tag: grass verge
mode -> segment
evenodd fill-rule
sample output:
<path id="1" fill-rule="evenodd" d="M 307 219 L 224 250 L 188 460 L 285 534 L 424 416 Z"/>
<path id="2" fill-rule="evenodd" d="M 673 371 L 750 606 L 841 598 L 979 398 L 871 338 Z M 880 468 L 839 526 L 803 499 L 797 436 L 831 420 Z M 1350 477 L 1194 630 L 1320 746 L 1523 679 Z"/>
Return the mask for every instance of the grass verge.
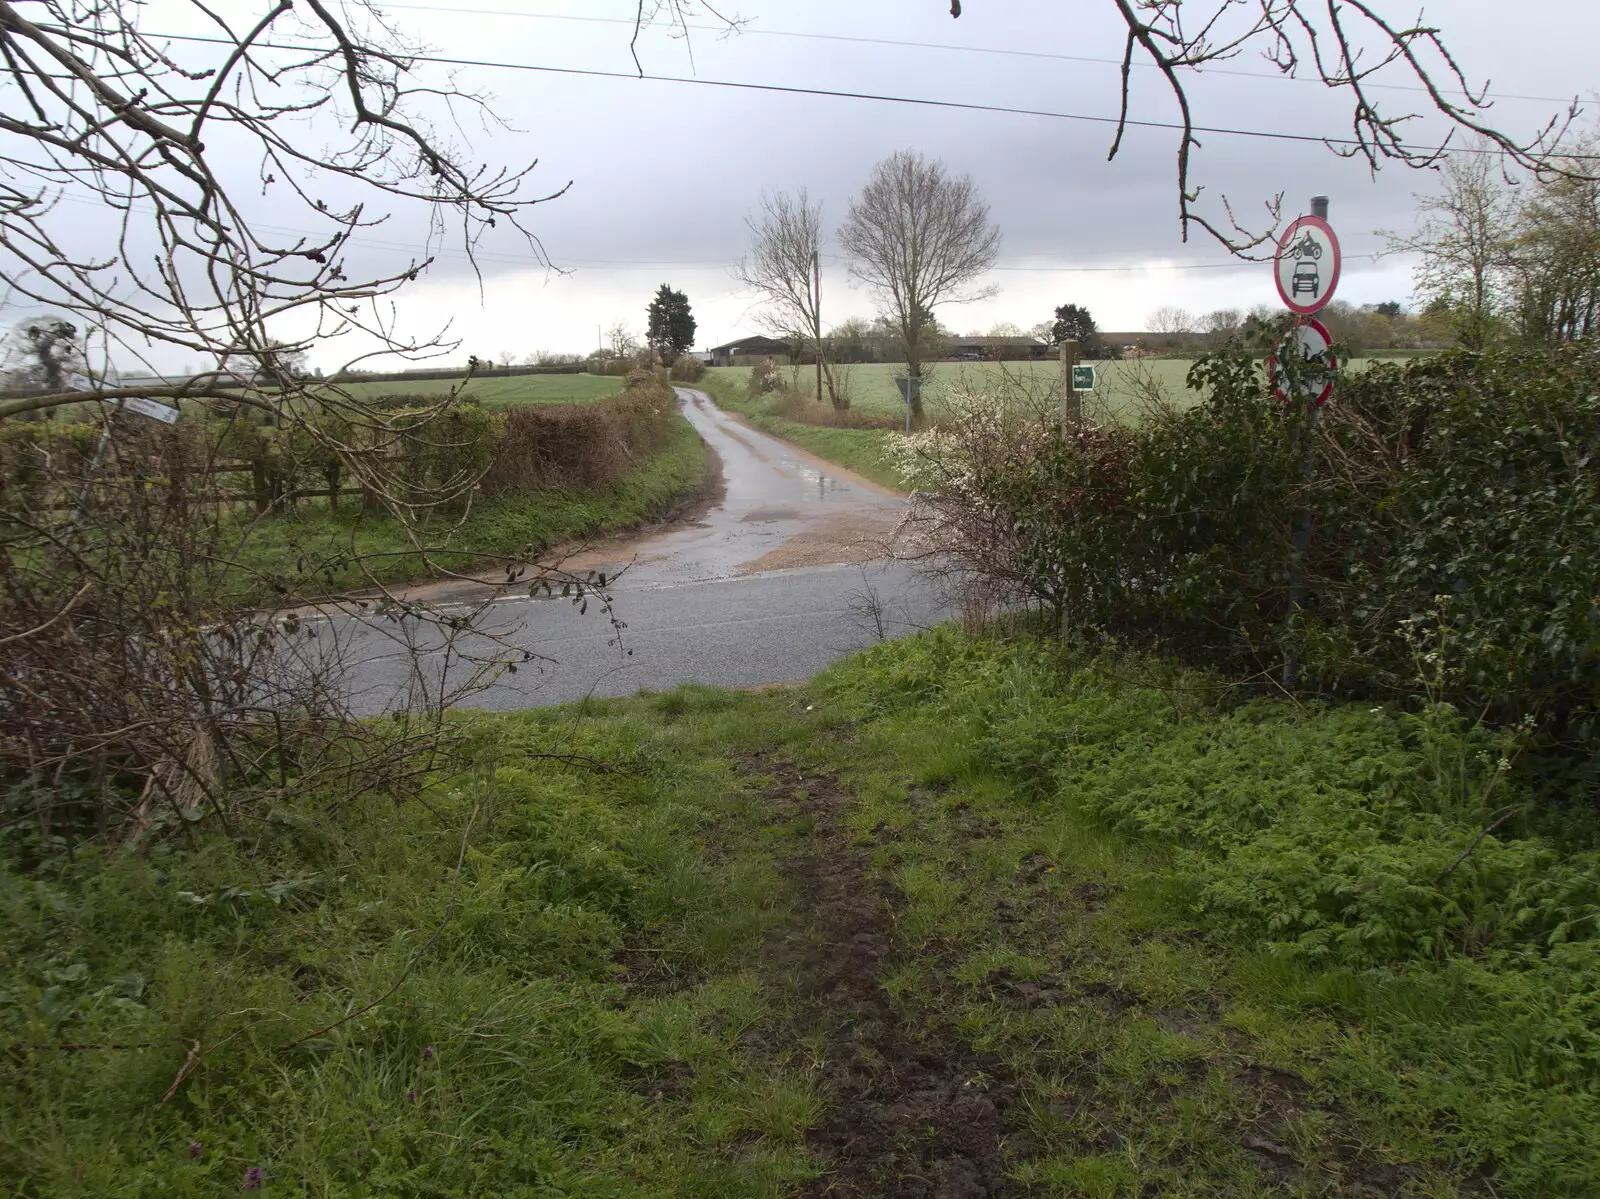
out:
<path id="1" fill-rule="evenodd" d="M 17 827 L 0 836 L 0 1042 L 0 1183 L 28 1196 L 231 1194 L 259 1169 L 268 1189 L 342 1195 L 773 1196 L 804 1193 L 1113 1196 L 1590 1195 L 1600 1174 L 1595 854 L 1561 849 L 1515 822 L 1484 836 L 1484 807 L 1523 800 L 1491 737 L 1444 714 L 1244 699 L 1234 687 L 1141 658 L 1081 659 L 1043 641 L 973 638 L 946 629 L 858 654 L 802 689 L 738 695 L 704 688 L 470 721 L 460 767 L 431 780 L 417 800 L 309 796 L 261 814 L 247 835 L 129 853 L 64 851 Z M 326 1029 L 398 983 L 386 1001 Z"/>
<path id="2" fill-rule="evenodd" d="M 660 450 L 608 491 L 595 495 L 543 491 L 476 502 L 464 519 L 435 516 L 420 530 L 431 544 L 450 547 L 432 555 L 438 565 L 468 572 L 481 567 L 483 557 L 541 552 L 562 542 L 621 531 L 660 515 L 674 500 L 704 484 L 709 466 L 704 445 L 682 415 L 673 414 L 669 438 Z M 298 591 L 318 587 L 332 591 L 365 584 L 369 575 L 386 584 L 421 578 L 429 567 L 411 546 L 400 523 L 386 516 L 363 516 L 352 507 L 339 513 L 308 506 L 300 515 L 259 523 L 245 544 L 244 563 L 257 573 L 285 576 Z"/>
<path id="3" fill-rule="evenodd" d="M 747 962 L 775 917 L 773 868 L 760 843 L 760 814 L 714 747 L 765 731 L 732 697 L 688 692 L 672 698 L 681 721 L 638 703 L 480 720 L 456 773 L 434 779 L 416 798 L 318 796 L 258 814 L 247 835 L 132 853 L 81 853 L 18 869 L 40 846 L 7 836 L 0 879 L 0 1044 L 0 1192 L 32 1196 L 201 1197 L 251 1190 L 313 1195 L 546 1197 L 775 1196 L 811 1173 L 803 1137 L 813 1102 L 806 1079 L 743 1052 L 740 1036 L 770 1013 Z"/>
<path id="4" fill-rule="evenodd" d="M 742 382 L 732 373 L 721 374 L 714 370 L 694 386 L 706 391 L 721 407 L 744 417 L 756 428 L 798 446 L 819 457 L 837 464 L 893 490 L 906 491 L 906 479 L 885 459 L 885 452 L 895 433 L 889 430 L 828 428 L 804 424 L 775 415 L 770 410 L 767 398 L 750 399 Z"/>

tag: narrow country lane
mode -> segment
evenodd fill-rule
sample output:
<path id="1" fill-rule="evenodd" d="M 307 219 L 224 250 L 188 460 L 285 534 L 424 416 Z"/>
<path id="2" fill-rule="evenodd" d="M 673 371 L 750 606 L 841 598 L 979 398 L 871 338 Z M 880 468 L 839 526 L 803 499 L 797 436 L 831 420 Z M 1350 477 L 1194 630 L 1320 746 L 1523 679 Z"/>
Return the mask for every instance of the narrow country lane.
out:
<path id="1" fill-rule="evenodd" d="M 738 688 L 804 680 L 846 653 L 942 619 L 942 607 L 926 583 L 904 564 L 885 560 L 886 545 L 906 507 L 903 498 L 736 421 L 699 390 L 678 388 L 680 409 L 720 460 L 726 495 L 718 506 L 700 516 L 643 537 L 595 547 L 567 560 L 567 568 L 603 571 L 618 581 L 610 588 L 621 635 L 593 603 L 585 614 L 565 600 L 527 597 L 526 589 L 503 591 L 481 622 L 486 650 L 489 636 L 532 652 L 539 659 L 499 679 L 469 701 L 475 706 L 512 709 L 667 688 L 690 681 Z M 393 706 L 407 682 L 408 637 L 427 638 L 398 626 L 391 635 L 336 616 L 329 623 L 352 667 L 351 685 L 357 709 L 374 712 Z M 422 586 L 411 593 L 435 603 L 480 604 L 493 593 L 485 585 L 454 582 Z M 435 674 L 458 680 L 467 667 L 432 652 Z"/>

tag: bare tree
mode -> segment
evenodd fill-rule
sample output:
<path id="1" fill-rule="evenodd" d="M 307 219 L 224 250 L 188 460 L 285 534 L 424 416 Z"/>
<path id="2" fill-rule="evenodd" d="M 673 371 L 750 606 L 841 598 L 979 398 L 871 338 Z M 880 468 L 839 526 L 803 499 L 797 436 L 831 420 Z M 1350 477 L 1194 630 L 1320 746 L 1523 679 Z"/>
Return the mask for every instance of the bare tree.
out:
<path id="1" fill-rule="evenodd" d="M 1418 196 L 1418 223 L 1414 232 L 1387 234 L 1387 253 L 1414 253 L 1420 256 L 1415 272 L 1416 289 L 1423 302 L 1448 312 L 1452 332 L 1462 346 L 1479 350 L 1492 339 L 1509 299 L 1511 245 L 1517 218 L 1517 201 L 1497 159 L 1486 153 L 1452 156 L 1442 164 L 1443 189 L 1439 194 Z"/>
<path id="2" fill-rule="evenodd" d="M 1516 316 L 1522 337 L 1537 343 L 1578 339 L 1600 331 L 1600 182 L 1557 175 L 1534 180 L 1518 214 L 1510 250 Z M 1596 147 L 1592 140 L 1578 147 L 1578 152 L 1592 153 Z"/>
<path id="3" fill-rule="evenodd" d="M 626 321 L 619 320 L 607 329 L 605 334 L 608 351 L 613 359 L 622 360 L 634 357 L 641 350 L 641 343 Z"/>
<path id="4" fill-rule="evenodd" d="M 659 22 L 665 25 L 671 37 L 683 41 L 690 50 L 691 66 L 693 61 L 689 21 L 699 14 L 693 0 L 635 0 L 634 30 L 629 46 L 636 69 L 642 78 L 644 70 L 639 54 L 639 40 L 646 29 Z M 723 14 L 717 6 L 702 0 L 703 7 L 725 31 L 737 31 L 744 23 L 740 18 Z"/>
<path id="5" fill-rule="evenodd" d="M 1191 314 L 1183 308 L 1169 305 L 1160 307 L 1152 311 L 1147 317 L 1147 323 L 1151 332 L 1170 337 L 1181 337 L 1193 331 L 1195 323 Z"/>
<path id="6" fill-rule="evenodd" d="M 1457 154 L 1479 155 L 1478 148 L 1457 144 L 1461 137 L 1486 139 L 1492 155 L 1527 169 L 1595 179 L 1600 159 L 1562 159 L 1558 151 L 1563 136 L 1579 114 L 1577 100 L 1523 139 L 1490 125 L 1486 113 L 1493 103 L 1486 86 L 1474 87 L 1450 51 L 1439 29 L 1404 9 L 1397 20 L 1382 15 L 1380 0 L 1110 0 L 1126 27 L 1121 70 L 1120 111 L 1108 158 L 1114 159 L 1130 124 L 1150 124 L 1129 117 L 1135 65 L 1158 74 L 1176 106 L 1178 216 L 1183 239 L 1197 225 L 1236 253 L 1266 252 L 1282 212 L 1281 194 L 1267 203 L 1266 227 L 1253 230 L 1240 223 L 1224 195 L 1212 215 L 1199 210 L 1202 187 L 1192 182 L 1192 154 L 1201 147 L 1200 135 L 1223 131 L 1201 127 L 1187 85 L 1205 67 L 1225 63 L 1253 48 L 1285 78 L 1307 77 L 1350 98 L 1350 135 L 1326 142 L 1336 154 L 1363 159 L 1374 172 L 1386 160 L 1417 169 L 1436 166 Z M 1420 144 L 1411 139 L 1423 113 L 1443 117 L 1444 133 Z M 1426 99 L 1396 108 L 1389 98 L 1399 92 L 1419 93 Z M 951 16 L 960 17 L 963 6 L 951 3 Z"/>
<path id="7" fill-rule="evenodd" d="M 1238 332 L 1243 322 L 1243 315 L 1239 309 L 1215 309 L 1201 318 L 1199 322 L 1200 329 L 1216 342 L 1223 342 Z"/>
<path id="8" fill-rule="evenodd" d="M 897 330 L 906 359 L 908 375 L 915 381 L 922 376 L 928 332 L 935 323 L 935 308 L 942 303 L 968 302 L 992 295 L 996 289 L 971 286 L 996 262 L 1001 236 L 969 175 L 949 176 L 941 162 L 927 160 L 914 151 L 898 151 L 878 164 L 859 196 L 852 201 L 839 240 L 852 257 L 851 272 L 876 292 Z M 920 394 L 913 392 L 913 417 L 923 417 Z"/>
<path id="9" fill-rule="evenodd" d="M 739 280 L 758 294 L 764 303 L 763 322 L 773 334 L 796 339 L 796 345 L 809 341 L 814 348 L 831 404 L 836 408 L 848 407 L 840 402 L 826 358 L 821 313 L 820 257 L 822 204 L 810 202 L 806 189 L 801 188 L 794 196 L 781 192 L 763 196 L 757 214 L 746 219 L 751 235 L 751 248 L 735 269 Z"/>
<path id="10" fill-rule="evenodd" d="M 271 388 L 242 395 L 207 372 L 167 391 L 169 399 L 211 398 L 297 418 L 330 405 L 352 408 L 349 395 L 307 397 L 284 354 L 348 334 L 365 342 L 365 356 L 442 349 L 439 339 L 406 337 L 394 328 L 381 299 L 417 277 L 433 261 L 425 254 L 377 276 L 356 271 L 351 240 L 391 215 L 372 202 L 429 213 L 436 244 L 454 224 L 469 252 L 491 226 L 518 231 L 541 260 L 542 248 L 521 223 L 530 207 L 546 197 L 523 196 L 528 171 L 484 168 L 435 134 L 426 117 L 440 102 L 473 105 L 493 120 L 481 97 L 419 79 L 413 50 L 365 0 L 310 0 L 304 8 L 281 1 L 247 24 L 236 25 L 197 0 L 184 4 L 212 36 L 178 42 L 143 31 L 145 7 L 128 0 L 83 5 L 61 0 L 19 6 L 0 0 L 0 46 L 4 52 L 0 155 L 9 168 L 0 187 L 0 276 L 13 296 L 48 307 L 95 329 L 101 352 L 140 361 L 151 344 L 196 353 L 216 367 L 227 357 L 249 356 Z M 98 207 L 113 223 L 104 233 L 82 230 L 80 206 Z M 42 408 L 87 398 L 56 394 L 30 398 L 25 407 Z M 258 224 L 265 219 L 306 229 L 283 236 Z M 26 409 L 13 400 L 0 405 L 0 417 Z M 229 146 L 225 157 L 208 153 L 210 143 Z"/>

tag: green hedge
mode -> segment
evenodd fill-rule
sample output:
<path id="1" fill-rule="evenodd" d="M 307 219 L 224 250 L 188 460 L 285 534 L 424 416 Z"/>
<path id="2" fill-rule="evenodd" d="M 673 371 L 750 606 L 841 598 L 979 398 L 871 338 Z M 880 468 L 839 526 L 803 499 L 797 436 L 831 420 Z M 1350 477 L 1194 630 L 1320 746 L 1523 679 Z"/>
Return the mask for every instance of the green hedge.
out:
<path id="1" fill-rule="evenodd" d="M 1299 654 L 1305 683 L 1331 694 L 1423 695 L 1511 721 L 1533 712 L 1580 739 L 1593 740 L 1600 662 L 1600 346 L 1446 355 L 1344 377 L 1314 425 L 1267 390 L 1259 363 L 1241 349 L 1200 359 L 1189 383 L 1207 397 L 1199 407 L 1149 420 L 1138 429 L 1086 428 L 1065 439 L 1045 438 L 1022 461 L 996 460 L 966 484 L 978 501 L 994 505 L 1014 537 L 1013 562 L 1026 589 L 1061 613 L 1066 629 L 1163 646 L 1235 673 L 1275 672 L 1287 654 Z M 1308 513 L 1310 543 L 1302 561 L 1292 547 L 1297 512 Z"/>

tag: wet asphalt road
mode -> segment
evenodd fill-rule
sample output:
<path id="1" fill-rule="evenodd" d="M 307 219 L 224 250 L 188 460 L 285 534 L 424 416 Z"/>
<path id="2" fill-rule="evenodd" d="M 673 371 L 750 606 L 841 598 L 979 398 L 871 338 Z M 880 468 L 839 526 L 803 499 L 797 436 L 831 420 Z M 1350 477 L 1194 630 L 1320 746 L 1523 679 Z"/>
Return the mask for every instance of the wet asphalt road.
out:
<path id="1" fill-rule="evenodd" d="M 485 637 L 465 645 L 486 651 L 491 636 L 546 659 L 522 666 L 467 700 L 468 705 L 505 710 L 670 688 L 687 681 L 738 688 L 798 681 L 873 641 L 937 623 L 943 610 L 926 584 L 907 566 L 882 560 L 880 547 L 904 510 L 904 500 L 733 420 L 701 392 L 678 388 L 680 409 L 720 458 L 727 492 L 722 503 L 699 518 L 629 543 L 586 552 L 570 564 L 621 576 L 611 589 L 620 631 L 592 603 L 586 615 L 559 598 L 532 600 L 516 592 L 498 598 L 480 621 Z M 370 713 L 391 708 L 409 687 L 439 688 L 465 678 L 467 666 L 438 652 L 424 652 L 421 673 L 406 670 L 411 635 L 429 651 L 428 636 L 399 626 L 379 630 L 335 618 L 330 631 L 346 645 L 355 707 Z M 445 589 L 429 597 L 438 603 L 483 598 Z"/>

